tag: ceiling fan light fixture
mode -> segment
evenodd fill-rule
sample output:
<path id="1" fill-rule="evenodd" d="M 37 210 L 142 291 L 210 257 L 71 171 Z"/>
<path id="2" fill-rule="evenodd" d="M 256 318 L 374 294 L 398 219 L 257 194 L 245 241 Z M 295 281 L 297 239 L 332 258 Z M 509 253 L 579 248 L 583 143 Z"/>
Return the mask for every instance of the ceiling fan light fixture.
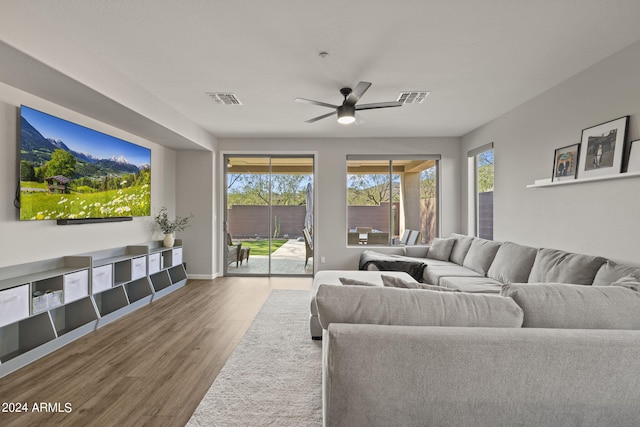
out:
<path id="1" fill-rule="evenodd" d="M 355 122 L 355 107 L 351 105 L 343 105 L 337 108 L 337 112 L 338 120 L 337 118 L 338 123 L 343 124 L 350 124 Z"/>

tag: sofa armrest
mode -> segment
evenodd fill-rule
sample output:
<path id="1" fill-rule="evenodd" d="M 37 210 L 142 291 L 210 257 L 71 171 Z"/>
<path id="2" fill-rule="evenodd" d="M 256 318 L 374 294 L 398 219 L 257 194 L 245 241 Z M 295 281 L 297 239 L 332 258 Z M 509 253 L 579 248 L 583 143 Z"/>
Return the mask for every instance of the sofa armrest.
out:
<path id="1" fill-rule="evenodd" d="M 323 407 L 325 424 L 333 427 L 361 425 L 373 426 L 408 425 L 445 425 L 468 426 L 487 425 L 640 425 L 640 411 L 637 404 L 640 399 L 640 357 L 640 331 L 432 327 L 411 327 L 352 324 L 331 324 L 323 337 Z"/>
<path id="2" fill-rule="evenodd" d="M 413 246 L 407 246 L 403 247 L 403 254 L 406 256 L 416 258 L 426 258 L 428 251 L 430 246 L 422 245 L 417 245 Z"/>

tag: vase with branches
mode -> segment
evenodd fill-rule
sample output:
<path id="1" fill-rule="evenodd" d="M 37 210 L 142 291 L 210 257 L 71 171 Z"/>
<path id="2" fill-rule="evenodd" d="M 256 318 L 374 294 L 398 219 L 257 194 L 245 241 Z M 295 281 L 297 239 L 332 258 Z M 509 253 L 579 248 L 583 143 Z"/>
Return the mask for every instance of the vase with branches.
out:
<path id="1" fill-rule="evenodd" d="M 193 218 L 193 214 L 187 217 L 182 217 L 176 216 L 174 220 L 169 219 L 166 207 L 162 207 L 158 214 L 154 218 L 156 224 L 161 231 L 165 234 L 164 243 L 164 247 L 172 247 L 175 242 L 175 232 L 183 231 L 191 225 L 189 221 Z"/>

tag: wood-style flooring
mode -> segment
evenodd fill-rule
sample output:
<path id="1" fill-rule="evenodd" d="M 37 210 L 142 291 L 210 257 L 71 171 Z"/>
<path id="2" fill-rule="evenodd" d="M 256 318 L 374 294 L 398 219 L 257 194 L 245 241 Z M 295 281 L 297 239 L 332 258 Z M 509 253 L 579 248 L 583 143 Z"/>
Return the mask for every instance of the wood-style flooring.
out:
<path id="1" fill-rule="evenodd" d="M 189 280 L 186 286 L 40 359 L 0 380 L 0 426 L 183 426 L 187 421 L 246 331 L 272 289 L 311 289 L 312 279 L 304 277 L 280 277 L 264 278 L 229 277 L 212 280 Z M 3 412 L 17 409 L 16 404 L 27 405 L 27 413 Z M 33 412 L 35 406 L 47 411 Z"/>

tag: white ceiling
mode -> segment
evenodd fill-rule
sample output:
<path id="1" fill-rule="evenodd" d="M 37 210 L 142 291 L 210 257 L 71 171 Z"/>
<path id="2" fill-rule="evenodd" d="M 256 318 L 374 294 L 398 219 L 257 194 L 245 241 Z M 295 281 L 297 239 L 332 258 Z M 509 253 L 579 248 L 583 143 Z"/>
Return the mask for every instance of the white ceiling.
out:
<path id="1" fill-rule="evenodd" d="M 79 43 L 95 55 L 77 55 L 77 64 L 98 59 L 217 137 L 383 137 L 460 136 L 501 115 L 640 39 L 640 0 L 293 0 L 30 0 L 19 5 L 26 12 L 25 23 L 35 16 L 51 27 L 41 29 L 41 37 L 51 30 L 73 43 L 55 46 L 62 52 Z M 365 103 L 395 100 L 400 91 L 417 90 L 432 91 L 423 104 L 360 112 L 365 124 L 345 126 L 330 118 L 309 125 L 303 121 L 331 111 L 317 106 L 293 103 L 295 96 L 336 104 L 341 103 L 340 87 L 353 85 L 362 80 L 374 83 L 360 102 Z M 205 93 L 220 91 L 234 92 L 244 106 L 216 105 Z M 17 0 L 0 0 L 0 8 L 3 3 L 17 5 Z M 326 59 L 318 57 L 321 51 L 330 52 Z"/>

